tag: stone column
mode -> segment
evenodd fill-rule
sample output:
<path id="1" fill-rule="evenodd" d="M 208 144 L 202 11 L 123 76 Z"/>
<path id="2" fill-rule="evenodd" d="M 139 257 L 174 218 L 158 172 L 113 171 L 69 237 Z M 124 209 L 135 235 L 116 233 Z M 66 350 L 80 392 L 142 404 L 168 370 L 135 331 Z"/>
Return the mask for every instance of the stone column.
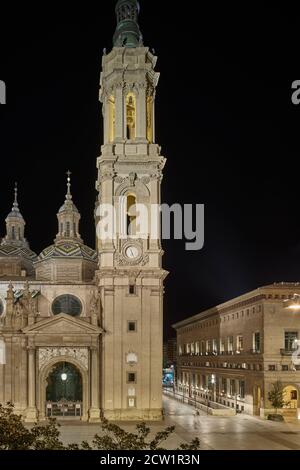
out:
<path id="1" fill-rule="evenodd" d="M 91 407 L 89 411 L 89 421 L 100 421 L 99 395 L 99 375 L 98 348 L 94 346 L 91 350 L 90 371 L 90 376 L 91 384 L 90 382 L 91 396 Z"/>
<path id="2" fill-rule="evenodd" d="M 36 421 L 37 417 L 36 398 L 36 350 L 34 346 L 30 345 L 28 348 L 28 407 L 26 411 L 25 420 L 27 422 L 32 422 Z"/>

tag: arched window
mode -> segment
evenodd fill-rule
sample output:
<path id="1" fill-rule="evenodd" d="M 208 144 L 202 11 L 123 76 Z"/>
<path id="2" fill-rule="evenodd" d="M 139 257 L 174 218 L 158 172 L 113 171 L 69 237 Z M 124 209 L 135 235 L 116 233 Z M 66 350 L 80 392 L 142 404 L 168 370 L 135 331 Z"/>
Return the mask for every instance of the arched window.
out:
<path id="1" fill-rule="evenodd" d="M 153 133 L 153 98 L 152 96 L 147 98 L 147 140 L 151 143 L 152 143 L 154 138 Z"/>
<path id="2" fill-rule="evenodd" d="M 21 229 L 19 226 L 18 231 L 18 239 L 21 240 Z"/>
<path id="3" fill-rule="evenodd" d="M 130 140 L 135 140 L 136 136 L 136 99 L 134 94 L 130 92 L 127 96 L 126 101 L 126 119 L 127 139 Z"/>
<path id="4" fill-rule="evenodd" d="M 15 226 L 12 226 L 12 239 L 15 240 L 16 236 L 15 230 Z"/>
<path id="5" fill-rule="evenodd" d="M 66 222 L 66 236 L 69 237 L 70 237 L 70 222 Z"/>
<path id="6" fill-rule="evenodd" d="M 127 197 L 126 217 L 127 221 L 127 235 L 135 235 L 136 229 L 136 196 L 130 193 Z"/>
<path id="7" fill-rule="evenodd" d="M 62 313 L 70 315 L 75 317 L 80 315 L 82 311 L 82 305 L 79 299 L 76 297 L 72 295 L 66 294 L 67 295 L 62 295 L 58 297 L 53 301 L 52 306 L 52 311 L 54 315 L 57 315 Z"/>
<path id="8" fill-rule="evenodd" d="M 113 96 L 110 96 L 109 99 L 108 103 L 109 107 L 109 142 L 113 142 L 115 138 L 115 100 Z"/>

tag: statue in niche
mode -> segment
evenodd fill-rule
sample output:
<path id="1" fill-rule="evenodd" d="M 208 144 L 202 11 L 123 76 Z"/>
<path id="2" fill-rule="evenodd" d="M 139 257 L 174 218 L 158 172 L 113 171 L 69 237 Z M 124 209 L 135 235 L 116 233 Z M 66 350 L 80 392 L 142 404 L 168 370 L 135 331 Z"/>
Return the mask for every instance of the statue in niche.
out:
<path id="1" fill-rule="evenodd" d="M 95 294 L 95 292 L 94 291 L 90 301 L 90 315 L 92 324 L 96 326 L 99 326 L 100 310 L 100 297 Z"/>

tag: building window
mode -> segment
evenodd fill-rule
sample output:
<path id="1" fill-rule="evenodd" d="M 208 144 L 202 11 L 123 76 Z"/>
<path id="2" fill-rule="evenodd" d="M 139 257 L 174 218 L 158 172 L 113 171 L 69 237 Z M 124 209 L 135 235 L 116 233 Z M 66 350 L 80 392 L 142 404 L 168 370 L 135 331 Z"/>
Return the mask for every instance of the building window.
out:
<path id="1" fill-rule="evenodd" d="M 0 298 L 0 316 L 3 314 L 4 310 L 4 306 L 2 301 Z"/>
<path id="2" fill-rule="evenodd" d="M 215 339 L 213 339 L 212 343 L 212 347 L 213 353 L 217 353 L 218 348 L 217 345 L 217 340 Z"/>
<path id="3" fill-rule="evenodd" d="M 237 338 L 237 351 L 239 352 L 243 350 L 243 337 L 242 335 L 238 335 Z"/>
<path id="4" fill-rule="evenodd" d="M 70 237 L 70 222 L 67 222 L 66 225 L 66 236 L 69 237 Z"/>
<path id="5" fill-rule="evenodd" d="M 195 345 L 195 352 L 198 356 L 200 352 L 200 346 L 199 342 L 196 342 Z"/>
<path id="6" fill-rule="evenodd" d="M 110 96 L 108 101 L 109 111 L 109 141 L 112 142 L 114 141 L 115 135 L 115 100 L 113 96 Z"/>
<path id="7" fill-rule="evenodd" d="M 6 363 L 6 345 L 3 339 L 0 339 L 0 365 L 5 365 Z"/>
<path id="8" fill-rule="evenodd" d="M 224 340 L 220 340 L 220 351 L 221 353 L 225 352 L 225 342 Z"/>
<path id="9" fill-rule="evenodd" d="M 67 295 L 62 295 L 58 297 L 53 301 L 52 306 L 52 311 L 54 315 L 57 315 L 62 313 L 70 315 L 76 317 L 74 316 L 79 316 L 82 312 L 82 305 L 79 299 L 72 295 Z"/>
<path id="10" fill-rule="evenodd" d="M 241 399 L 244 399 L 245 397 L 245 381 L 239 381 L 239 394 Z"/>
<path id="11" fill-rule="evenodd" d="M 286 331 L 285 334 L 285 350 L 288 351 L 293 351 L 297 349 L 298 341 L 298 332 L 293 331 L 295 332 Z"/>
<path id="12" fill-rule="evenodd" d="M 297 400 L 298 398 L 297 390 L 292 390 L 290 393 L 291 400 Z"/>
<path id="13" fill-rule="evenodd" d="M 137 322 L 133 321 L 129 321 L 128 324 L 128 332 L 136 332 L 137 330 Z"/>
<path id="14" fill-rule="evenodd" d="M 128 372 L 127 375 L 127 383 L 136 383 L 136 373 L 134 372 Z"/>
<path id="15" fill-rule="evenodd" d="M 12 226 L 12 238 L 14 241 L 16 237 L 15 234 L 15 226 Z"/>
<path id="16" fill-rule="evenodd" d="M 147 139 L 150 143 L 153 142 L 153 137 L 154 139 L 153 132 L 153 98 L 152 96 L 147 98 Z"/>
<path id="17" fill-rule="evenodd" d="M 134 94 L 130 93 L 127 95 L 126 102 L 126 117 L 127 119 L 126 124 L 127 134 L 126 136 L 128 140 L 135 140 L 136 134 L 136 100 Z"/>
<path id="18" fill-rule="evenodd" d="M 269 365 L 268 368 L 269 371 L 275 371 L 276 370 L 276 366 L 274 365 Z"/>
<path id="19" fill-rule="evenodd" d="M 129 294 L 131 295 L 135 295 L 136 293 L 136 289 L 135 285 L 130 285 L 129 288 Z"/>
<path id="20" fill-rule="evenodd" d="M 233 350 L 233 336 L 229 336 L 231 337 L 228 337 L 228 352 L 232 352 Z"/>
<path id="21" fill-rule="evenodd" d="M 201 355 L 204 355 L 205 353 L 205 342 L 203 341 L 201 341 Z"/>
<path id="22" fill-rule="evenodd" d="M 257 332 L 253 333 L 253 351 L 257 353 L 259 353 L 261 348 L 261 339 L 260 332 Z"/>
<path id="23" fill-rule="evenodd" d="M 289 370 L 289 366 L 287 365 L 282 365 L 282 371 L 288 371 Z"/>
<path id="24" fill-rule="evenodd" d="M 131 194 L 127 196 L 126 219 L 127 217 L 127 235 L 135 235 L 136 231 L 136 196 L 132 194 Z"/>
<path id="25" fill-rule="evenodd" d="M 128 408 L 136 408 L 136 398 L 134 397 L 128 397 Z"/>
<path id="26" fill-rule="evenodd" d="M 234 379 L 230 379 L 230 395 L 233 396 L 235 395 L 236 391 L 235 381 Z"/>

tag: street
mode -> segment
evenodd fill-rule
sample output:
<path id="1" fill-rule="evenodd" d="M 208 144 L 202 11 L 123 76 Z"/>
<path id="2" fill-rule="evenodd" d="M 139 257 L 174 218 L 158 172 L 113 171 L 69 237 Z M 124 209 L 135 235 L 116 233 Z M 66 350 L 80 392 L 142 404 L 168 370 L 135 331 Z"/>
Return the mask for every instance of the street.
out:
<path id="1" fill-rule="evenodd" d="M 182 403 L 172 398 L 164 396 L 165 419 L 163 423 L 149 423 L 153 434 L 167 426 L 177 426 L 174 434 L 162 446 L 171 450 L 177 448 L 180 443 L 190 441 L 197 436 L 200 440 L 202 450 L 300 450 L 300 425 L 296 420 L 286 423 L 279 423 L 262 420 L 258 418 L 241 414 L 231 417 L 214 417 L 202 412 L 197 416 L 193 407 Z M 99 424 L 82 424 L 78 422 L 62 422 L 61 432 L 64 443 L 77 442 L 84 440 L 91 441 L 94 435 L 101 432 Z M 134 431 L 134 423 L 117 423 L 127 431 Z"/>

